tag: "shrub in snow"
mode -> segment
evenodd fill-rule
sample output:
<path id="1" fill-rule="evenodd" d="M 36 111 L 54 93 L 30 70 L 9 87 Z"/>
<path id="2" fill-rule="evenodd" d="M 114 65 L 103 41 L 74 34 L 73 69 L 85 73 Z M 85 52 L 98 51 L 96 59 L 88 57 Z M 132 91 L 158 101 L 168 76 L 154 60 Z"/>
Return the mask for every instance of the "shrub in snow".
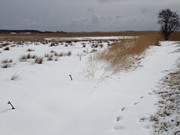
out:
<path id="1" fill-rule="evenodd" d="M 87 51 L 85 50 L 83 50 L 83 53 L 87 53 Z"/>
<path id="2" fill-rule="evenodd" d="M 50 44 L 50 47 L 57 46 L 58 44 L 53 42 L 53 43 Z"/>
<path id="3" fill-rule="evenodd" d="M 97 48 L 99 46 L 96 44 L 94 44 L 90 47 L 93 48 Z"/>
<path id="4" fill-rule="evenodd" d="M 66 41 L 67 44 L 72 44 L 72 41 Z"/>
<path id="5" fill-rule="evenodd" d="M 113 45 L 109 43 L 106 45 L 111 46 Z"/>
<path id="6" fill-rule="evenodd" d="M 6 59 L 8 60 L 4 60 L 0 63 L 2 64 L 1 67 L 2 68 L 7 68 L 11 67 L 13 60 L 9 59 L 11 60 Z"/>
<path id="7" fill-rule="evenodd" d="M 53 57 L 49 56 L 47 59 L 47 61 L 52 61 L 53 59 Z"/>
<path id="8" fill-rule="evenodd" d="M 16 45 L 12 45 L 9 47 L 16 47 Z"/>
<path id="9" fill-rule="evenodd" d="M 45 54 L 44 57 L 47 57 L 45 58 L 49 57 L 49 54 Z"/>
<path id="10" fill-rule="evenodd" d="M 3 47 L 5 47 L 11 44 L 9 43 L 2 43 L 1 46 Z"/>
<path id="11" fill-rule="evenodd" d="M 40 42 L 36 42 L 33 44 L 37 45 L 41 45 L 41 43 Z"/>
<path id="12" fill-rule="evenodd" d="M 14 61 L 11 59 L 8 60 L 8 59 L 4 60 L 0 63 L 5 64 L 12 63 Z"/>
<path id="13" fill-rule="evenodd" d="M 1 65 L 1 68 L 7 68 L 11 67 L 11 64 L 8 63 L 6 64 Z"/>
<path id="14" fill-rule="evenodd" d="M 102 48 L 103 48 L 103 44 L 98 45 Z"/>
<path id="15" fill-rule="evenodd" d="M 51 50 L 50 53 L 55 53 L 55 51 L 53 50 Z"/>
<path id="16" fill-rule="evenodd" d="M 102 43 L 104 41 L 100 40 L 99 39 L 98 43 Z"/>
<path id="17" fill-rule="evenodd" d="M 35 58 L 35 61 L 34 62 L 38 64 L 42 64 L 43 62 L 43 58 L 39 57 Z"/>
<path id="18" fill-rule="evenodd" d="M 34 59 L 38 56 L 33 55 L 31 55 L 31 59 Z"/>
<path id="19" fill-rule="evenodd" d="M 59 57 L 62 57 L 63 55 L 63 53 L 59 53 Z"/>
<path id="20" fill-rule="evenodd" d="M 35 55 L 28 54 L 26 55 L 21 56 L 19 60 L 21 61 L 19 62 L 25 62 L 29 59 L 36 59 L 38 57 Z"/>
<path id="21" fill-rule="evenodd" d="M 51 50 L 50 53 L 51 53 L 51 57 L 55 56 L 56 57 L 61 57 L 65 55 L 63 53 L 59 53 L 59 54 L 55 51 Z M 66 55 L 68 55 L 67 53 Z M 47 56 L 48 58 L 48 55 Z"/>
<path id="22" fill-rule="evenodd" d="M 27 48 L 27 52 L 31 52 L 36 50 L 34 50 L 29 48 L 28 50 Z"/>
<path id="23" fill-rule="evenodd" d="M 41 64 L 42 64 L 44 59 L 41 57 L 36 57 L 34 61 L 34 63 Z"/>
<path id="24" fill-rule="evenodd" d="M 54 56 L 58 57 L 60 55 L 56 52 L 55 51 Z"/>
<path id="25" fill-rule="evenodd" d="M 27 59 L 35 59 L 37 56 L 29 54 L 27 55 Z"/>
<path id="26" fill-rule="evenodd" d="M 9 47 L 5 47 L 4 49 L 5 51 L 9 51 L 11 49 Z"/>
<path id="27" fill-rule="evenodd" d="M 23 45 L 23 41 L 20 41 L 15 44 L 19 45 Z"/>
<path id="28" fill-rule="evenodd" d="M 24 55 L 20 57 L 19 61 L 22 62 L 26 62 L 27 61 L 27 57 L 28 56 Z"/>
<path id="29" fill-rule="evenodd" d="M 44 44 L 42 45 L 48 44 L 48 41 L 44 41 L 40 43 Z"/>
<path id="30" fill-rule="evenodd" d="M 31 54 L 27 54 L 27 59 L 31 59 Z"/>
<path id="31" fill-rule="evenodd" d="M 92 49 L 90 53 L 92 53 L 97 52 L 97 49 Z"/>
<path id="32" fill-rule="evenodd" d="M 71 54 L 70 50 L 67 54 L 67 56 L 71 56 L 72 52 Z"/>

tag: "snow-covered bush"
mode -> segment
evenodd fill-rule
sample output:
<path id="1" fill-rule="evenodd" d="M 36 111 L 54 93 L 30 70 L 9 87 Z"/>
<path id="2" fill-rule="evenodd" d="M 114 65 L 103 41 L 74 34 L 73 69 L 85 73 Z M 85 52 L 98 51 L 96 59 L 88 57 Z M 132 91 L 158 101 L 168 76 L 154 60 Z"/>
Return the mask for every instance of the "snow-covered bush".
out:
<path id="1" fill-rule="evenodd" d="M 38 57 L 36 55 L 26 54 L 27 55 L 22 55 L 19 59 L 20 62 L 25 62 L 30 59 L 36 59 Z"/>
<path id="2" fill-rule="evenodd" d="M 36 57 L 34 61 L 34 62 L 38 64 L 42 64 L 43 62 L 43 58 L 41 57 Z"/>
<path id="3" fill-rule="evenodd" d="M 28 48 L 27 51 L 28 52 L 32 52 L 36 50 Z"/>
<path id="4" fill-rule="evenodd" d="M 5 51 L 9 51 L 10 49 L 10 47 L 5 47 L 4 49 Z"/>
<path id="5" fill-rule="evenodd" d="M 7 68 L 11 67 L 11 64 L 7 63 L 2 65 L 1 64 L 1 68 Z"/>

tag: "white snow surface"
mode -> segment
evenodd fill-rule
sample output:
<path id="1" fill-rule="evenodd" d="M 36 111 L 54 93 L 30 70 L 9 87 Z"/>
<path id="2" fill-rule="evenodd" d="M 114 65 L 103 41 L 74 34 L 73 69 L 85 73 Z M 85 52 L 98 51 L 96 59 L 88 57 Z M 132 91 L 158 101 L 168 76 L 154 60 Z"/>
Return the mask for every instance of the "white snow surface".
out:
<path id="1" fill-rule="evenodd" d="M 110 69 L 106 70 L 107 63 L 96 60 L 93 56 L 96 53 L 88 53 L 92 50 L 90 46 L 82 47 L 82 42 L 76 42 L 71 46 L 65 47 L 64 44 L 59 46 L 51 47 L 47 45 L 36 45 L 32 43 L 23 46 L 17 45 L 9 51 L 3 51 L 0 54 L 0 61 L 7 59 L 12 59 L 16 63 L 12 67 L 5 69 L 0 67 L 0 134 L 3 135 L 148 135 L 152 134 L 152 123 L 139 121 L 142 117 L 147 117 L 155 112 L 157 108 L 154 104 L 158 101 L 156 95 L 152 94 L 154 89 L 156 89 L 160 80 L 168 73 L 168 70 L 174 69 L 176 61 L 179 57 L 178 53 L 173 52 L 178 49 L 178 45 L 174 42 L 162 42 L 160 46 L 151 47 L 146 53 L 145 57 L 142 61 L 141 66 L 134 71 L 128 72 L 120 72 L 113 75 Z M 46 60 L 43 64 L 36 64 L 19 62 L 19 57 L 28 53 L 25 51 L 29 48 L 36 50 L 31 53 L 41 56 L 53 49 L 58 52 L 64 52 L 71 51 L 73 55 L 63 57 L 56 61 L 47 62 Z M 12 111 L 9 104 L 6 103 L 10 100 L 16 109 Z M 14 75 L 18 75 L 18 80 L 9 80 Z M 104 48 L 99 48 L 96 50 L 101 51 L 108 48 L 104 42 Z M 71 75 L 73 79 L 71 82 L 69 75 Z M 85 42 L 86 44 L 90 44 L 89 42 Z"/>

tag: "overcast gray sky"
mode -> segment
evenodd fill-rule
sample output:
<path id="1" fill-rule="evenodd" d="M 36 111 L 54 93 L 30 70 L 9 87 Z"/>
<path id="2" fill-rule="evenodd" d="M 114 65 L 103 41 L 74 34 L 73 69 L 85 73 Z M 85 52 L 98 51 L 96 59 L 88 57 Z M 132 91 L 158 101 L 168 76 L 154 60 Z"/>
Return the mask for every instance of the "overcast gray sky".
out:
<path id="1" fill-rule="evenodd" d="M 180 0 L 0 0 L 0 29 L 31 29 L 61 31 L 61 30 L 66 31 L 112 31 L 135 30 L 157 30 L 160 28 L 157 24 L 157 15 L 160 10 L 165 8 L 169 8 L 176 11 L 180 14 Z"/>

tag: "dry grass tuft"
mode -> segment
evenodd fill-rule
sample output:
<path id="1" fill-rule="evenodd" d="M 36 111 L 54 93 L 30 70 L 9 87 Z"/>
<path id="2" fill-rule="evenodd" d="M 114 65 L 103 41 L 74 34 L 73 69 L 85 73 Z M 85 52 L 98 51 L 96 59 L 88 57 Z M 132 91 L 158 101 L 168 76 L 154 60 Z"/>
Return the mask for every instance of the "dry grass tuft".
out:
<path id="1" fill-rule="evenodd" d="M 5 46 L 4 51 L 9 51 L 10 49 L 10 47 L 6 47 Z"/>
<path id="2" fill-rule="evenodd" d="M 8 59 L 1 61 L 1 68 L 8 68 L 12 66 L 13 64 L 13 60 L 11 59 Z"/>
<path id="3" fill-rule="evenodd" d="M 32 52 L 36 50 L 33 49 L 29 49 L 31 48 L 27 49 L 27 52 Z"/>
<path id="4" fill-rule="evenodd" d="M 29 53 L 28 54 L 22 55 L 19 59 L 20 62 L 26 62 L 31 59 L 36 59 L 38 57 L 35 55 L 33 55 Z"/>
<path id="5" fill-rule="evenodd" d="M 1 65 L 1 68 L 7 68 L 11 67 L 11 64 L 8 63 L 6 64 Z"/>
<path id="6" fill-rule="evenodd" d="M 99 54 L 98 58 L 108 61 L 112 66 L 115 71 L 123 70 L 135 69 L 140 62 L 141 58 L 142 58 L 145 51 L 147 49 L 152 45 L 159 45 L 159 42 L 161 38 L 160 34 L 149 34 L 147 35 L 139 36 L 139 38 L 128 40 L 124 40 L 120 42 L 114 43 L 111 48 L 107 50 L 100 54 Z"/>
<path id="7" fill-rule="evenodd" d="M 43 64 L 43 58 L 41 57 L 37 57 L 36 59 L 35 57 L 34 63 L 41 64 Z"/>
<path id="8" fill-rule="evenodd" d="M 14 61 L 11 59 L 6 59 L 0 62 L 3 64 L 12 63 Z"/>

